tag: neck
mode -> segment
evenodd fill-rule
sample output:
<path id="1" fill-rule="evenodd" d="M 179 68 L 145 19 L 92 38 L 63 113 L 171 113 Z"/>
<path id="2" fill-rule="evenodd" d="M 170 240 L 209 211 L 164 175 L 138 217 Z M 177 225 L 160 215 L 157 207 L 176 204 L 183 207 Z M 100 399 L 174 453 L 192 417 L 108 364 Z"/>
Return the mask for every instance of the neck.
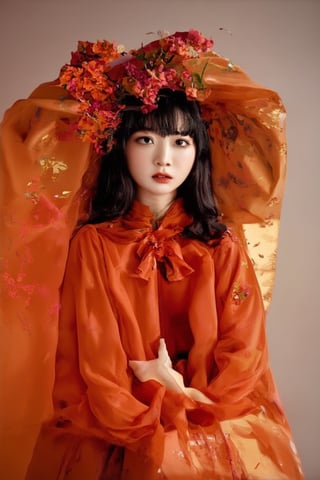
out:
<path id="1" fill-rule="evenodd" d="M 175 200 L 177 196 L 169 195 L 163 195 L 149 198 L 141 197 L 137 194 L 137 200 L 141 203 L 149 207 L 151 211 L 154 216 L 154 220 L 160 220 L 164 216 L 171 206 Z"/>

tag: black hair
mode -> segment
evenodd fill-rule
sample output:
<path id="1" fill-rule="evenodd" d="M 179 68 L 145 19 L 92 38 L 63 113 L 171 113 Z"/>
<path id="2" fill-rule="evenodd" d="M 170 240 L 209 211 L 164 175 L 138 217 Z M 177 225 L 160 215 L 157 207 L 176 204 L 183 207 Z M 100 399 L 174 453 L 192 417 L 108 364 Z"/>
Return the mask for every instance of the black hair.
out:
<path id="1" fill-rule="evenodd" d="M 196 238 L 204 242 L 220 238 L 226 230 L 226 226 L 218 221 L 218 211 L 213 198 L 211 171 L 211 154 L 207 130 L 201 116 L 198 102 L 187 100 L 183 91 L 162 90 L 159 96 L 156 109 L 149 113 L 145 114 L 141 112 L 141 105 L 133 96 L 126 101 L 127 107 L 122 113 L 122 122 L 115 135 L 115 147 L 102 158 L 101 167 L 98 177 L 96 191 L 92 201 L 89 223 L 97 223 L 114 219 L 126 214 L 130 209 L 136 195 L 136 187 L 128 169 L 125 156 L 125 146 L 128 139 L 135 131 L 146 130 L 151 130 L 162 136 L 177 134 L 188 135 L 192 137 L 196 146 L 196 158 L 188 177 L 178 189 L 177 197 L 182 197 L 185 211 L 193 217 L 192 223 L 185 228 L 183 235 L 190 238 Z M 183 121 L 181 126 L 181 112 Z"/>

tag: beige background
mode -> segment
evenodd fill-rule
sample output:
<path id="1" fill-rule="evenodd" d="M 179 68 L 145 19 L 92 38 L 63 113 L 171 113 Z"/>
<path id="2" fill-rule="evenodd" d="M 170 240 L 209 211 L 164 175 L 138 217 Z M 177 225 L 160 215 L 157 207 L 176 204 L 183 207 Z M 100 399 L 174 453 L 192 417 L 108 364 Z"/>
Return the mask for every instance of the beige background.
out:
<path id="1" fill-rule="evenodd" d="M 320 245 L 319 186 L 320 169 L 319 146 L 315 139 L 319 137 L 320 87 L 319 51 L 320 47 L 320 0 L 66 0 L 0 0 L 0 116 L 14 100 L 27 96 L 38 83 L 56 78 L 61 65 L 69 60 L 69 52 L 75 48 L 78 39 L 95 41 L 104 38 L 124 43 L 129 49 L 155 38 L 145 33 L 166 30 L 170 32 L 195 28 L 214 38 L 216 51 L 240 65 L 257 81 L 278 91 L 283 99 L 288 111 L 288 151 L 289 157 L 287 187 L 283 211 L 276 284 L 273 301 L 268 317 L 268 331 L 272 366 L 286 411 L 291 424 L 302 459 L 307 480 L 320 480 L 320 455 L 318 431 L 320 427 L 320 355 L 319 351 L 320 327 L 319 249 Z"/>

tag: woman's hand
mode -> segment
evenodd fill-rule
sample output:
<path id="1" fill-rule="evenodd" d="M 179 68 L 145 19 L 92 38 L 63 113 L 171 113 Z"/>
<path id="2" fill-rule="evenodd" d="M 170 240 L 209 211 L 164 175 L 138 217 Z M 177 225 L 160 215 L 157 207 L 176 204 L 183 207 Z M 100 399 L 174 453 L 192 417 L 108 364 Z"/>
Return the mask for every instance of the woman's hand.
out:
<path id="1" fill-rule="evenodd" d="M 149 380 L 156 380 L 167 388 L 178 393 L 183 393 L 193 400 L 208 404 L 212 404 L 213 402 L 201 392 L 197 389 L 185 387 L 182 375 L 172 368 L 172 363 L 167 351 L 165 340 L 161 338 L 159 343 L 158 358 L 153 360 L 145 361 L 138 361 L 130 360 L 129 365 L 135 375 L 141 382 L 145 382 Z"/>

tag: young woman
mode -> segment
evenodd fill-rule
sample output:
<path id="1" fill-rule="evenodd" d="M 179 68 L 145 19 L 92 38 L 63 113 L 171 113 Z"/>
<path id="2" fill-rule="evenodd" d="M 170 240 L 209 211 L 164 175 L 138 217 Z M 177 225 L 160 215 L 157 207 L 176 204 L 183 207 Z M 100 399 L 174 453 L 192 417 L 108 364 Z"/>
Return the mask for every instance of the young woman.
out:
<path id="1" fill-rule="evenodd" d="M 137 64 L 129 60 L 130 69 L 121 59 L 103 72 L 109 80 L 118 79 L 118 89 L 108 93 L 118 98 L 118 105 L 107 96 L 105 113 L 111 113 L 111 122 L 96 129 L 97 121 L 89 123 L 98 111 L 87 111 L 79 130 L 90 136 L 99 153 L 99 172 L 91 199 L 88 217 L 72 237 L 62 286 L 53 393 L 54 414 L 44 423 L 28 469 L 27 479 L 115 480 L 156 479 L 299 479 L 303 477 L 288 425 L 279 401 L 269 366 L 265 332 L 265 309 L 252 262 L 248 255 L 241 229 L 222 220 L 215 203 L 213 186 L 222 180 L 237 183 L 234 177 L 224 178 L 219 169 L 215 173 L 215 142 L 222 146 L 225 163 L 235 161 L 232 155 L 238 149 L 247 155 L 254 150 L 255 141 L 245 148 L 242 142 L 241 127 L 247 138 L 254 139 L 254 125 L 237 115 L 238 131 L 233 124 L 218 131 L 215 123 L 225 123 L 229 115 L 217 117 L 192 98 L 196 93 L 171 83 L 173 72 L 157 85 L 156 93 L 147 89 L 155 78 L 151 73 L 147 84 L 134 72 L 144 88 L 142 95 L 136 82 L 128 86 L 127 76 Z M 196 35 L 192 32 L 191 37 L 171 36 L 167 44 L 161 43 L 161 52 L 170 53 L 170 63 Z M 154 71 L 157 57 L 152 44 L 134 57 Z M 126 78 L 127 95 L 119 96 L 119 79 Z M 261 141 L 272 157 L 270 133 Z M 157 71 L 159 79 L 165 70 L 162 65 Z M 197 78 L 199 93 L 203 79 Z M 91 94 L 97 103 L 102 96 Z M 197 44 L 203 45 L 202 37 L 197 37 Z M 222 203 L 228 212 L 228 199 Z M 216 111 L 226 108 L 219 103 Z M 244 206 L 244 195 L 238 203 Z"/>

